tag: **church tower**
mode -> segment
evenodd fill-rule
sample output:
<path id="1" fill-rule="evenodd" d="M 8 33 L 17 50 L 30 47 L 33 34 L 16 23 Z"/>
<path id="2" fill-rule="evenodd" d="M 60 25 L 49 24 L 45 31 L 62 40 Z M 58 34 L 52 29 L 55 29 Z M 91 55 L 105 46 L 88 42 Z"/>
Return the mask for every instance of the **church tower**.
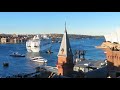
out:
<path id="1" fill-rule="evenodd" d="M 58 75 L 62 75 L 66 76 L 73 71 L 74 64 L 73 63 L 73 56 L 71 48 L 69 41 L 69 39 L 67 34 L 66 25 L 66 21 L 65 23 L 65 30 L 62 40 L 60 48 L 58 54 L 57 69 L 58 67 Z"/>

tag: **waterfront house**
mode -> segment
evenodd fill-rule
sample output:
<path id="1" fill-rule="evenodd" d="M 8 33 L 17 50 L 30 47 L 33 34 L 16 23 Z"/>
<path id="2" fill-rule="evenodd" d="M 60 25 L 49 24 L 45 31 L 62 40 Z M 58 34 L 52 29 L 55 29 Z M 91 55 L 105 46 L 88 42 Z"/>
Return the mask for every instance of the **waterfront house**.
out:
<path id="1" fill-rule="evenodd" d="M 1 38 L 1 43 L 6 43 L 6 38 L 4 37 Z"/>

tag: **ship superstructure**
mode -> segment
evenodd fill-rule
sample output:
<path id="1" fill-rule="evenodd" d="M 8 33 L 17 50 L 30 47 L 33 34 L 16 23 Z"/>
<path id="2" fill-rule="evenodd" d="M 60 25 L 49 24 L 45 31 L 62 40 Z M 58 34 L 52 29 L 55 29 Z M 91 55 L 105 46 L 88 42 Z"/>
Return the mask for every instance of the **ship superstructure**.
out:
<path id="1" fill-rule="evenodd" d="M 50 48 L 51 46 L 50 40 L 46 39 L 40 39 L 38 35 L 36 36 L 35 36 L 31 39 L 26 42 L 26 48 L 28 52 L 39 52 Z"/>

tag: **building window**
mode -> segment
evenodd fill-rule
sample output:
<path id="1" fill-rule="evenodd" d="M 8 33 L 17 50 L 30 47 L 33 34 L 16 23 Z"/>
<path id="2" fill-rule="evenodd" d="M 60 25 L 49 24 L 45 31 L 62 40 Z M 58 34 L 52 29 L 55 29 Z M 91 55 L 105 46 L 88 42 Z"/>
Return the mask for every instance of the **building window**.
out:
<path id="1" fill-rule="evenodd" d="M 112 59 L 114 59 L 114 56 L 112 56 Z"/>
<path id="2" fill-rule="evenodd" d="M 63 55 L 64 49 L 62 48 L 61 50 Z"/>

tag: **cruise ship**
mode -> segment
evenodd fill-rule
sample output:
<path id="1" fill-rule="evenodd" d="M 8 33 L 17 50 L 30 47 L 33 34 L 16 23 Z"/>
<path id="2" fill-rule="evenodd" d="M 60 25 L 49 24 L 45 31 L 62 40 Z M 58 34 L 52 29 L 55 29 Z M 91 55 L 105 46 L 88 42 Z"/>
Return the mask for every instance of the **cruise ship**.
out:
<path id="1" fill-rule="evenodd" d="M 31 39 L 26 42 L 26 48 L 28 52 L 38 52 L 46 50 L 50 48 L 51 46 L 50 40 L 48 39 L 39 39 L 41 38 L 37 35 L 35 36 Z"/>

